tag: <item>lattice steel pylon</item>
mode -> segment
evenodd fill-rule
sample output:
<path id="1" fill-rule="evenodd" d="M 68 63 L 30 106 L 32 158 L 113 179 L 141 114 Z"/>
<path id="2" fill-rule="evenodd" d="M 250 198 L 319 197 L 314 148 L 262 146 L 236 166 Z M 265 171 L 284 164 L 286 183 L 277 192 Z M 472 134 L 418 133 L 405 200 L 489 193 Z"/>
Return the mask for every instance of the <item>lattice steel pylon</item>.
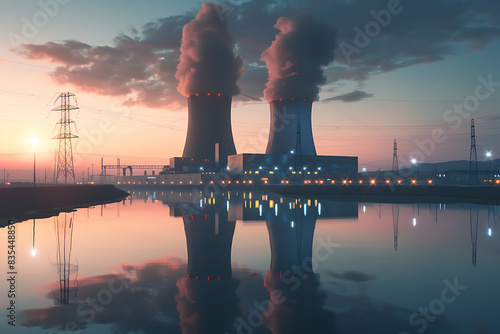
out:
<path id="1" fill-rule="evenodd" d="M 470 158 L 470 168 L 469 172 L 470 178 L 470 183 L 479 183 L 478 166 L 477 156 L 476 143 L 475 126 L 474 119 L 471 119 L 471 137 Z"/>
<path id="2" fill-rule="evenodd" d="M 392 172 L 393 176 L 398 176 L 399 174 L 398 158 L 397 147 L 397 141 L 398 140 L 394 139 L 393 159 L 392 168 Z"/>
<path id="3" fill-rule="evenodd" d="M 71 125 L 74 124 L 76 130 L 76 123 L 72 120 L 70 115 L 72 110 L 79 110 L 78 104 L 75 95 L 70 92 L 66 92 L 60 94 L 54 103 L 60 101 L 60 105 L 51 110 L 60 112 L 60 120 L 56 123 L 59 127 L 58 135 L 52 138 L 57 140 L 57 153 L 55 167 L 55 183 L 58 183 L 59 178 L 64 177 L 64 182 L 66 185 L 69 177 L 73 177 L 73 183 L 76 182 L 74 169 L 73 158 L 72 139 L 79 137 L 71 133 Z M 73 100 L 75 104 L 71 105 L 71 100 Z"/>

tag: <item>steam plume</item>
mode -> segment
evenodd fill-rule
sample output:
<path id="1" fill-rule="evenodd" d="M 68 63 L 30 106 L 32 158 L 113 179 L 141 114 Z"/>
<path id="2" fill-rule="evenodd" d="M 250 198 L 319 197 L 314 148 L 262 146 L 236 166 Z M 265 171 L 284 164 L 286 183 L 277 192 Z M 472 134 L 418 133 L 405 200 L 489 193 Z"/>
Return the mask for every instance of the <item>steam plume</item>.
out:
<path id="1" fill-rule="evenodd" d="M 185 25 L 182 32 L 180 61 L 177 67 L 176 78 L 179 82 L 177 89 L 182 95 L 188 96 L 198 93 L 222 93 L 233 96 L 240 92 L 236 82 L 243 72 L 244 68 L 242 58 L 233 52 L 234 42 L 227 28 L 227 22 L 224 17 L 224 11 L 220 5 L 205 1 L 195 19 Z"/>
<path id="2" fill-rule="evenodd" d="M 268 80 L 264 94 L 265 99 L 270 102 L 275 100 L 297 98 L 312 100 L 318 100 L 319 85 L 324 84 L 326 80 L 322 67 L 327 65 L 334 59 L 335 32 L 324 24 L 315 22 L 309 14 L 305 13 L 293 18 L 280 17 L 274 27 L 280 31 L 271 45 L 262 53 L 261 60 L 265 61 L 269 74 Z"/>

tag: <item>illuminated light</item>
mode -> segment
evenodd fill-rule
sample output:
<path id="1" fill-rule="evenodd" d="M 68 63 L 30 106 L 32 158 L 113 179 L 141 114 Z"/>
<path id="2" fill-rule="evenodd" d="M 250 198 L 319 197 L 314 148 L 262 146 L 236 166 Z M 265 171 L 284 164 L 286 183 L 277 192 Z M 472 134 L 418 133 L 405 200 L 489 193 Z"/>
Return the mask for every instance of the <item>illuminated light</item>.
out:
<path id="1" fill-rule="evenodd" d="M 208 275 L 207 280 L 210 280 L 210 277 Z"/>
<path id="2" fill-rule="evenodd" d="M 210 96 L 210 93 L 207 93 L 207 96 Z"/>
<path id="3" fill-rule="evenodd" d="M 273 208 L 274 206 L 274 200 L 270 200 L 269 203 L 269 208 Z"/>
<path id="4" fill-rule="evenodd" d="M 194 277 L 197 279 L 198 279 L 198 276 Z"/>
<path id="5" fill-rule="evenodd" d="M 269 184 L 268 183 L 267 179 L 266 181 L 264 181 L 265 184 Z"/>
<path id="6" fill-rule="evenodd" d="M 318 215 L 321 215 L 322 210 L 322 206 L 321 203 L 318 203 Z"/>
<path id="7" fill-rule="evenodd" d="M 412 158 L 411 161 L 412 164 L 416 164 L 417 163 L 417 159 L 416 158 Z"/>
<path id="8" fill-rule="evenodd" d="M 416 226 L 417 222 L 416 218 L 414 217 L 412 222 L 413 226 Z"/>
<path id="9" fill-rule="evenodd" d="M 292 208 L 292 203 L 290 201 L 289 206 L 290 211 Z"/>
<path id="10" fill-rule="evenodd" d="M 120 182 L 117 182 L 117 184 L 120 184 Z"/>
<path id="11" fill-rule="evenodd" d="M 259 171 L 255 171 L 255 174 L 259 174 Z"/>
<path id="12" fill-rule="evenodd" d="M 218 276 L 218 280 L 220 280 L 220 276 Z"/>
<path id="13" fill-rule="evenodd" d="M 37 254 L 35 249 L 32 249 L 31 254 L 32 257 L 35 257 L 36 255 Z"/>
<path id="14" fill-rule="evenodd" d="M 252 199 L 252 193 L 250 191 L 249 195 L 249 199 Z"/>
<path id="15" fill-rule="evenodd" d="M 412 180 L 412 184 L 416 184 L 416 180 Z"/>
<path id="16" fill-rule="evenodd" d="M 363 205 L 363 213 L 366 213 L 366 207 L 367 206 Z"/>
<path id="17" fill-rule="evenodd" d="M 269 171 L 269 174 L 274 174 L 274 172 L 273 171 Z"/>
<path id="18" fill-rule="evenodd" d="M 359 183 L 362 184 L 364 182 L 361 180 L 359 180 Z"/>
<path id="19" fill-rule="evenodd" d="M 374 179 L 373 178 L 370 182 L 371 184 L 375 184 L 376 180 Z"/>
<path id="20" fill-rule="evenodd" d="M 245 171 L 244 174 L 247 174 L 247 171 Z"/>
<path id="21" fill-rule="evenodd" d="M 259 207 L 259 216 L 262 216 L 263 212 L 263 209 L 261 204 Z"/>
<path id="22" fill-rule="evenodd" d="M 487 151 L 485 154 L 487 158 L 491 158 L 492 156 L 492 152 L 491 151 Z"/>
<path id="23" fill-rule="evenodd" d="M 231 184 L 231 181 L 228 181 L 228 184 Z"/>
<path id="24" fill-rule="evenodd" d="M 343 184 L 347 184 L 347 180 L 343 180 Z"/>
<path id="25" fill-rule="evenodd" d="M 236 181 L 237 184 L 239 184 L 239 181 Z"/>
<path id="26" fill-rule="evenodd" d="M 278 167 L 276 166 L 275 165 L 274 170 L 278 170 Z"/>
<path id="27" fill-rule="evenodd" d="M 331 180 L 331 184 L 335 184 L 335 180 Z"/>
<path id="28" fill-rule="evenodd" d="M 275 216 L 278 216 L 278 206 L 276 203 L 274 207 L 275 211 Z"/>
<path id="29" fill-rule="evenodd" d="M 255 200 L 255 207 L 258 207 L 259 205 L 259 200 Z"/>
<path id="30" fill-rule="evenodd" d="M 304 205 L 304 210 L 303 211 L 305 217 L 307 214 L 307 204 Z"/>
<path id="31" fill-rule="evenodd" d="M 203 199 L 200 199 L 200 209 L 203 205 Z"/>
<path id="32" fill-rule="evenodd" d="M 386 184 L 389 184 L 391 182 L 388 180 L 386 180 Z"/>
<path id="33" fill-rule="evenodd" d="M 289 184 L 289 180 L 286 180 L 286 184 Z"/>
<path id="34" fill-rule="evenodd" d="M 291 228 L 294 228 L 294 221 L 291 221 Z"/>
<path id="35" fill-rule="evenodd" d="M 218 96 L 221 96 L 220 92 L 219 94 L 218 92 Z"/>
<path id="36" fill-rule="evenodd" d="M 196 95 L 197 96 L 199 96 L 198 92 Z"/>
<path id="37" fill-rule="evenodd" d="M 428 180 L 428 183 L 431 184 L 433 183 L 433 180 Z"/>
<path id="38" fill-rule="evenodd" d="M 250 174 L 252 174 L 252 171 L 247 172 Z M 245 171 L 245 173 L 246 173 L 246 172 Z"/>
<path id="39" fill-rule="evenodd" d="M 496 184 L 500 184 L 500 180 L 496 180 Z M 9 182 L 9 184 L 10 184 L 10 183 Z"/>
<path id="40" fill-rule="evenodd" d="M 222 184 L 225 184 L 225 181 L 222 181 Z"/>
<path id="41" fill-rule="evenodd" d="M 362 171 L 365 172 L 368 170 L 366 168 L 362 168 Z"/>
<path id="42" fill-rule="evenodd" d="M 261 166 L 259 166 L 259 170 L 262 170 L 264 168 Z"/>
<path id="43" fill-rule="evenodd" d="M 314 174 L 318 174 L 317 170 L 315 173 L 314 171 Z M 310 174 L 310 172 L 307 173 Z"/>
<path id="44" fill-rule="evenodd" d="M 398 180 L 398 184 L 401 184 L 402 182 L 402 180 Z"/>
<path id="45" fill-rule="evenodd" d="M 230 203 L 228 200 L 226 203 L 226 208 L 228 212 L 229 210 Z"/>
<path id="46" fill-rule="evenodd" d="M 251 180 L 249 182 L 251 185 L 253 181 Z"/>
<path id="47" fill-rule="evenodd" d="M 352 184 L 352 180 L 349 180 L 349 183 Z"/>
<path id="48" fill-rule="evenodd" d="M 290 152 L 292 154 L 296 153 L 294 152 L 296 151 L 292 149 Z"/>
<path id="49" fill-rule="evenodd" d="M 492 229 L 490 228 L 488 228 L 488 236 L 490 236 L 491 238 L 492 234 Z"/>
<path id="50" fill-rule="evenodd" d="M 179 181 L 179 184 L 182 184 L 183 182 L 184 181 Z"/>
<path id="51" fill-rule="evenodd" d="M 289 169 L 290 170 L 292 170 L 294 168 L 290 166 Z"/>
<path id="52" fill-rule="evenodd" d="M 247 182 L 244 180 L 243 183 L 244 184 Z"/>
<path id="53" fill-rule="evenodd" d="M 203 184 L 203 181 L 200 181 L 200 184 Z"/>

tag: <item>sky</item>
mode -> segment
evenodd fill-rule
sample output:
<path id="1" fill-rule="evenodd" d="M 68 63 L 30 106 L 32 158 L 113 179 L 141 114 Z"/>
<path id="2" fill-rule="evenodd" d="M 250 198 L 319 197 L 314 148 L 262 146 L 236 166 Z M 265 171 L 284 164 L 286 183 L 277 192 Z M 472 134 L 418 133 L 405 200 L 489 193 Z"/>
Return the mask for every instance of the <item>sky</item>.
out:
<path id="1" fill-rule="evenodd" d="M 290 22 L 305 15 L 332 33 L 327 36 L 317 35 L 311 39 L 317 47 L 327 45 L 335 37 L 333 61 L 328 56 L 319 73 L 317 101 L 313 104 L 313 133 L 318 154 L 358 156 L 360 169 L 391 169 L 394 138 L 398 141 L 400 165 L 405 165 L 414 157 L 421 163 L 469 159 L 471 118 L 475 119 L 479 160 L 485 160 L 485 151 L 492 151 L 495 159 L 500 155 L 500 67 L 497 62 L 500 51 L 500 9 L 495 0 L 399 1 L 394 0 L 350 1 L 310 0 L 249 0 L 219 3 L 221 19 L 226 21 L 235 54 L 244 63 L 236 81 L 240 93 L 233 97 L 232 126 L 237 153 L 264 153 L 269 131 L 269 106 L 264 96 L 268 75 L 264 53 L 275 41 L 282 28 L 277 22 Z M 177 91 L 176 69 L 179 63 L 182 29 L 202 9 L 202 1 L 149 1 L 0 0 L 0 168 L 5 168 L 12 177 L 28 177 L 33 161 L 33 148 L 30 144 L 31 137 L 39 136 L 41 144 L 36 148 L 39 173 L 52 168 L 56 143 L 53 139 L 59 115 L 51 110 L 59 93 L 69 91 L 76 94 L 79 112 L 73 114 L 79 139 L 74 143 L 75 167 L 77 174 L 92 167 L 98 173 L 101 156 L 107 164 L 114 164 L 119 156 L 123 164 L 167 164 L 170 157 L 182 155 L 187 127 L 187 98 Z M 327 48 L 311 47 L 310 55 L 319 55 Z"/>

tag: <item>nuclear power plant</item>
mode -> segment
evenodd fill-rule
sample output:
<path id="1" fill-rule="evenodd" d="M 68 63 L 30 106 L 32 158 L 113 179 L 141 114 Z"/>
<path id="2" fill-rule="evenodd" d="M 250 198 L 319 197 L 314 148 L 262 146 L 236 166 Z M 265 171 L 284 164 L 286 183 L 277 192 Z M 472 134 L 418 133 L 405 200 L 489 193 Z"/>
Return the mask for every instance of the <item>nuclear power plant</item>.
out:
<path id="1" fill-rule="evenodd" d="M 240 93 L 237 81 L 244 71 L 243 59 L 235 53 L 236 48 L 226 21 L 220 19 L 220 9 L 217 4 L 207 2 L 203 4 L 197 16 L 183 27 L 179 61 L 176 74 L 178 82 L 177 91 L 187 98 L 188 118 L 187 136 L 182 156 L 170 158 L 170 165 L 164 167 L 160 174 L 143 177 L 126 177 L 127 168 L 132 172 L 132 166 L 117 166 L 119 182 L 176 185 L 202 184 L 208 182 L 246 184 L 334 183 L 354 178 L 358 172 L 358 157 L 318 156 L 313 136 L 312 120 L 313 102 L 319 99 L 320 87 L 326 80 L 322 69 L 333 61 L 335 44 L 334 32 L 328 26 L 315 22 L 308 14 L 289 19 L 282 17 L 277 20 L 275 27 L 280 31 L 273 42 L 261 55 L 268 69 L 268 80 L 263 91 L 270 108 L 270 126 L 267 147 L 262 147 L 262 152 L 244 152 L 237 154 L 232 132 L 231 117 L 232 97 Z M 114 166 L 102 166 L 104 171 Z M 123 179 L 120 173 L 120 167 L 124 170 Z M 316 38 L 320 38 L 322 42 L 317 44 Z M 206 47 L 208 41 L 212 47 Z"/>

